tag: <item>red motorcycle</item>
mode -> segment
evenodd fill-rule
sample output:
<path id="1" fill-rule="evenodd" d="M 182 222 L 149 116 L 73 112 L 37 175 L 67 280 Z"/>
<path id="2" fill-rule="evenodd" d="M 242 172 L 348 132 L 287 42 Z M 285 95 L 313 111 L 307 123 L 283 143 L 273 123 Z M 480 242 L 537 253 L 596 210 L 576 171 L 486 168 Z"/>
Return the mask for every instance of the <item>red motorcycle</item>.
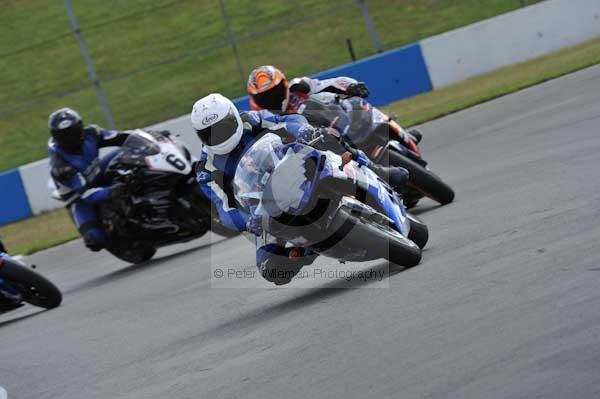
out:
<path id="1" fill-rule="evenodd" d="M 402 192 L 405 204 L 409 208 L 414 207 L 420 199 L 425 196 L 441 204 L 447 204 L 453 201 L 455 194 L 452 188 L 428 168 L 428 164 L 423 158 L 418 145 L 421 140 L 422 136 L 418 130 L 414 129 L 407 132 L 392 118 L 363 99 L 358 97 L 348 97 L 325 92 L 309 96 L 298 108 L 298 112 L 305 116 L 313 126 L 330 125 L 340 132 L 346 142 L 363 151 L 375 162 L 387 166 L 399 166 L 408 170 L 410 174 L 409 182 Z"/>

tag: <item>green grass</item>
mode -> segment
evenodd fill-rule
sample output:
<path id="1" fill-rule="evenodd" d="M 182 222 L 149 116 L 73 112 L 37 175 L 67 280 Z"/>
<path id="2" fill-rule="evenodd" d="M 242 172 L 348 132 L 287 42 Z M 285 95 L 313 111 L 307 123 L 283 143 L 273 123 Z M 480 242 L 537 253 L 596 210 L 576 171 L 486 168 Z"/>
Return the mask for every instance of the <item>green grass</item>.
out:
<path id="1" fill-rule="evenodd" d="M 244 95 L 244 87 L 230 46 L 218 47 L 226 42 L 227 36 L 218 1 L 214 0 L 73 0 L 75 10 L 118 127 L 123 129 L 152 124 L 187 113 L 196 99 L 210 92 L 218 91 L 232 97 Z M 5 170 L 46 156 L 47 115 L 60 106 L 70 106 L 79 110 L 87 122 L 106 123 L 90 83 L 86 68 L 61 1 L 33 0 L 0 0 L 0 122 L 0 170 Z M 351 38 L 358 58 L 363 58 L 375 52 L 355 0 L 326 1 L 320 0 L 302 0 L 294 2 L 286 0 L 225 0 L 226 10 L 230 17 L 244 76 L 255 66 L 268 63 L 279 66 L 290 76 L 304 75 L 349 62 L 345 39 Z M 528 5 L 541 0 L 368 0 L 367 4 L 385 49 L 389 49 Z"/>
<path id="2" fill-rule="evenodd" d="M 22 254 L 26 255 L 44 249 L 64 243 L 79 237 L 79 235 L 68 214 L 65 209 L 60 209 L 55 211 L 49 212 L 21 221 L 0 228 L 0 236 L 10 254 Z"/>
<path id="3" fill-rule="evenodd" d="M 600 63 L 600 37 L 588 42 L 520 64 L 504 68 L 454 85 L 393 104 L 387 107 L 388 111 L 396 112 L 402 125 L 407 126 L 424 122 L 515 91 L 589 66 Z M 68 241 L 78 236 L 66 211 L 58 210 L 0 228 L 0 235 L 13 253 L 29 253 Z"/>

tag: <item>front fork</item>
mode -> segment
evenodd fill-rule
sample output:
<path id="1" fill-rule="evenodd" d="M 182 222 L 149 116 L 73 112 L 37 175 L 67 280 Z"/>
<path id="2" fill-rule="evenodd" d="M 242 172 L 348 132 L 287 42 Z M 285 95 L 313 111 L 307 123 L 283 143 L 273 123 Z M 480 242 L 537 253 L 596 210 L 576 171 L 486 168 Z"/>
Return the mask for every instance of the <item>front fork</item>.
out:
<path id="1" fill-rule="evenodd" d="M 22 297 L 21 293 L 10 285 L 10 284 L 0 277 L 0 300 L 3 298 L 8 299 L 10 302 L 19 303 L 22 301 Z M 0 252 L 0 270 L 6 261 L 10 259 L 10 258 L 6 253 Z"/>

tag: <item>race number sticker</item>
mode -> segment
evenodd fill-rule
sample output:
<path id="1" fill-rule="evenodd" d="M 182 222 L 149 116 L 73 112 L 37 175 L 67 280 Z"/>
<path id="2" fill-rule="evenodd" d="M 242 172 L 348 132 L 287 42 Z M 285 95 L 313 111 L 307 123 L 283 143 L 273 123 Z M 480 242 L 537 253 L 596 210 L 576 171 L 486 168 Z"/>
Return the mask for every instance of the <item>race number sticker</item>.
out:
<path id="1" fill-rule="evenodd" d="M 186 164 L 174 154 L 169 154 L 166 158 L 167 162 L 177 169 L 181 171 L 185 170 L 186 166 Z"/>

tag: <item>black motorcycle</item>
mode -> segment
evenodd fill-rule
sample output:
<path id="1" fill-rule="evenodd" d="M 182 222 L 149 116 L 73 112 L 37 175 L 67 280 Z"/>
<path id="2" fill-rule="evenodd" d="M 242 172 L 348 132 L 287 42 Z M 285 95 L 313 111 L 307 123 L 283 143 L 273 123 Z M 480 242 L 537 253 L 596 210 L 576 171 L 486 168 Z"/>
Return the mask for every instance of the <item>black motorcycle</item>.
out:
<path id="1" fill-rule="evenodd" d="M 223 226 L 212 204 L 201 191 L 195 179 L 192 156 L 186 146 L 167 132 L 150 132 L 137 130 L 132 132 L 129 137 L 109 163 L 103 174 L 105 181 L 112 185 L 122 184 L 125 192 L 118 198 L 100 206 L 99 212 L 108 240 L 107 250 L 120 259 L 133 263 L 145 262 L 153 257 L 158 247 L 176 243 L 182 243 L 202 236 L 209 230 L 227 237 L 239 234 Z"/>
<path id="2" fill-rule="evenodd" d="M 316 126 L 322 125 L 326 126 L 331 125 L 342 134 L 345 140 L 365 152 L 374 162 L 389 166 L 399 166 L 408 170 L 410 174 L 408 185 L 402 192 L 407 208 L 414 207 L 422 196 L 426 196 L 441 204 L 446 204 L 453 201 L 455 194 L 452 188 L 428 168 L 428 164 L 422 157 L 418 144 L 422 137 L 420 132 L 416 130 L 406 131 L 390 117 L 361 98 L 340 96 L 340 95 L 324 92 L 309 96 L 297 110 L 307 118 L 310 123 Z"/>

